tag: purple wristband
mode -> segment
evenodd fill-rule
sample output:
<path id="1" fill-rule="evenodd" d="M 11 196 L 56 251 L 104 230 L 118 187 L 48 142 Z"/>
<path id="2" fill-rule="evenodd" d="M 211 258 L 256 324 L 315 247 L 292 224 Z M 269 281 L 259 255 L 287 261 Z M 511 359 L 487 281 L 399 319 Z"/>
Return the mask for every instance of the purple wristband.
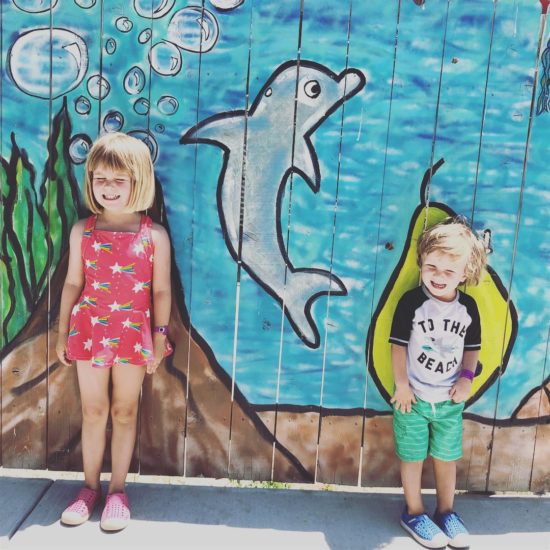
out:
<path id="1" fill-rule="evenodd" d="M 474 374 L 472 371 L 465 369 L 464 369 L 460 371 L 459 378 L 466 378 L 471 381 L 473 381 L 475 375 Z"/>

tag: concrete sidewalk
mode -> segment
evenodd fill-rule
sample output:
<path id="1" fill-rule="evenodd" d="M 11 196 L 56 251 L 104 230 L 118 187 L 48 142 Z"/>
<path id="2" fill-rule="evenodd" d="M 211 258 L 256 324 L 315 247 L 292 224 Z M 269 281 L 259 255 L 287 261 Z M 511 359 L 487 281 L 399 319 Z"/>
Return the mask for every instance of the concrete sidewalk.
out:
<path id="1" fill-rule="evenodd" d="M 104 533 L 99 528 L 100 509 L 96 510 L 91 520 L 80 527 L 64 527 L 59 522 L 60 513 L 81 485 L 81 481 L 26 478 L 0 477 L 0 548 L 5 549 L 140 549 L 221 549 L 344 550 L 405 549 L 418 550 L 422 548 L 404 533 L 398 521 L 402 506 L 402 497 L 399 492 L 325 491 L 298 489 L 265 489 L 228 487 L 186 484 L 129 483 L 127 489 L 132 509 L 132 522 L 127 529 L 118 533 Z M 509 549 L 550 550 L 550 497 L 531 497 L 458 495 L 456 506 L 473 534 L 471 548 L 480 550 Z M 434 497 L 428 494 L 426 500 L 429 510 L 433 509 Z"/>

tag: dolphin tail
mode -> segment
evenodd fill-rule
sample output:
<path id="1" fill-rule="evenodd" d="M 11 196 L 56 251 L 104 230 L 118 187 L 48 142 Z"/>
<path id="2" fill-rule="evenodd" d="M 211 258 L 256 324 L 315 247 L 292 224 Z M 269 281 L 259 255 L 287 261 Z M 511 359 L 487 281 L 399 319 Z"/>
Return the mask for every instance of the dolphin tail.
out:
<path id="1" fill-rule="evenodd" d="M 314 348 L 319 347 L 320 337 L 317 327 L 311 313 L 311 309 L 314 301 L 323 294 L 342 295 L 347 295 L 347 289 L 341 280 L 337 277 L 324 270 L 304 269 L 288 272 L 285 294 L 285 312 L 293 328 L 307 346 Z"/>

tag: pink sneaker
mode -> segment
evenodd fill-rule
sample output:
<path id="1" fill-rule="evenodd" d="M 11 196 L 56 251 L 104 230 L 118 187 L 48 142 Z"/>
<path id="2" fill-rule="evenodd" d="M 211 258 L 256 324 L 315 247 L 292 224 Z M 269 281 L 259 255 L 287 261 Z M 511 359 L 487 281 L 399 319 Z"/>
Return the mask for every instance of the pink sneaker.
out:
<path id="1" fill-rule="evenodd" d="M 82 487 L 76 497 L 63 512 L 61 518 L 61 522 L 67 525 L 79 525 L 85 522 L 89 519 L 100 496 L 100 490 L 93 490 L 87 487 Z"/>
<path id="2" fill-rule="evenodd" d="M 107 495 L 105 502 L 105 507 L 102 514 L 100 525 L 103 530 L 110 531 L 114 531 L 124 529 L 129 524 L 130 518 L 130 512 L 128 499 L 126 493 L 115 493 Z"/>

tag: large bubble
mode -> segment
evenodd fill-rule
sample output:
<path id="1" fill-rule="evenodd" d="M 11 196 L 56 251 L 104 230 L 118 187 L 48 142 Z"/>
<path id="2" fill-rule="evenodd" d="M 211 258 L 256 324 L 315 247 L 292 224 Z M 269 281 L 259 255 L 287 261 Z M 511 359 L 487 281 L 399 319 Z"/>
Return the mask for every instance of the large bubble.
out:
<path id="1" fill-rule="evenodd" d="M 139 34 L 138 39 L 139 43 L 144 44 L 148 42 L 151 38 L 152 36 L 152 32 L 150 28 L 146 28 Z"/>
<path id="2" fill-rule="evenodd" d="M 139 98 L 135 101 L 133 106 L 136 113 L 140 115 L 147 115 L 149 112 L 150 105 L 148 100 L 147 99 L 142 97 L 143 98 Z"/>
<path id="3" fill-rule="evenodd" d="M 115 21 L 115 25 L 117 29 L 121 32 L 126 33 L 130 31 L 133 27 L 133 23 L 126 17 L 120 17 Z"/>
<path id="4" fill-rule="evenodd" d="M 138 15 L 145 18 L 151 19 L 151 18 L 155 19 L 160 18 L 167 14 L 172 8 L 174 6 L 175 0 L 134 0 L 134 8 Z"/>
<path id="5" fill-rule="evenodd" d="M 106 132 L 115 132 L 120 131 L 124 124 L 124 118 L 122 114 L 118 111 L 109 111 L 105 116 L 103 122 L 103 127 Z"/>
<path id="6" fill-rule="evenodd" d="M 74 0 L 75 4 L 84 9 L 89 9 L 96 5 L 96 0 Z"/>
<path id="7" fill-rule="evenodd" d="M 168 26 L 168 39 L 179 47 L 186 50 L 194 52 L 208 52 L 214 47 L 218 39 L 219 33 L 219 29 L 217 21 L 214 15 L 207 10 L 200 7 L 186 7 L 176 12 L 173 16 Z"/>
<path id="8" fill-rule="evenodd" d="M 172 96 L 165 95 L 165 96 L 160 97 L 157 103 L 157 107 L 160 112 L 165 115 L 172 115 L 178 110 L 179 104 L 176 98 Z"/>
<path id="9" fill-rule="evenodd" d="M 150 151 L 153 163 L 156 159 L 158 154 L 158 145 L 154 137 L 149 131 L 145 130 L 135 130 L 128 132 L 128 135 L 140 140 L 146 144 Z"/>
<path id="10" fill-rule="evenodd" d="M 210 3 L 216 8 L 222 11 L 228 11 L 233 9 L 243 4 L 245 0 L 210 0 Z"/>
<path id="11" fill-rule="evenodd" d="M 91 109 L 91 104 L 87 97 L 80 95 L 74 102 L 75 107 L 75 111 L 79 114 L 84 115 L 89 113 Z"/>
<path id="12" fill-rule="evenodd" d="M 17 86 L 24 92 L 32 96 L 46 99 L 50 99 L 50 69 L 52 74 L 51 85 L 51 97 L 56 98 L 70 91 L 80 84 L 88 68 L 88 51 L 84 40 L 76 34 L 67 30 L 56 28 L 44 28 L 32 30 L 18 37 L 8 53 L 8 63 L 10 75 Z M 50 50 L 52 55 L 52 63 L 50 63 Z"/>
<path id="13" fill-rule="evenodd" d="M 174 76 L 181 70 L 182 64 L 181 52 L 173 43 L 162 41 L 154 45 L 149 52 L 149 60 L 152 67 L 158 74 L 165 75 Z"/>
<path id="14" fill-rule="evenodd" d="M 88 92 L 93 99 L 104 99 L 109 94 L 110 90 L 110 85 L 108 81 L 103 77 L 97 74 L 90 76 L 87 82 L 87 86 Z"/>
<path id="15" fill-rule="evenodd" d="M 144 89 L 146 81 L 145 75 L 142 69 L 138 66 L 134 66 L 127 72 L 124 78 L 124 88 L 126 92 L 132 95 L 138 94 Z"/>
<path id="16" fill-rule="evenodd" d="M 117 43 L 116 42 L 113 38 L 110 38 L 106 41 L 105 46 L 105 50 L 107 54 L 111 55 L 115 53 L 117 47 Z"/>
<path id="17" fill-rule="evenodd" d="M 80 164 L 84 163 L 86 159 L 90 149 L 92 145 L 91 139 L 85 134 L 77 134 L 71 139 L 69 147 L 69 155 L 72 161 L 76 164 Z"/>
<path id="18" fill-rule="evenodd" d="M 49 1 L 43 0 L 13 0 L 13 4 L 21 10 L 30 13 L 39 13 L 47 11 L 53 8 L 57 5 L 58 0 L 53 0 Z"/>

